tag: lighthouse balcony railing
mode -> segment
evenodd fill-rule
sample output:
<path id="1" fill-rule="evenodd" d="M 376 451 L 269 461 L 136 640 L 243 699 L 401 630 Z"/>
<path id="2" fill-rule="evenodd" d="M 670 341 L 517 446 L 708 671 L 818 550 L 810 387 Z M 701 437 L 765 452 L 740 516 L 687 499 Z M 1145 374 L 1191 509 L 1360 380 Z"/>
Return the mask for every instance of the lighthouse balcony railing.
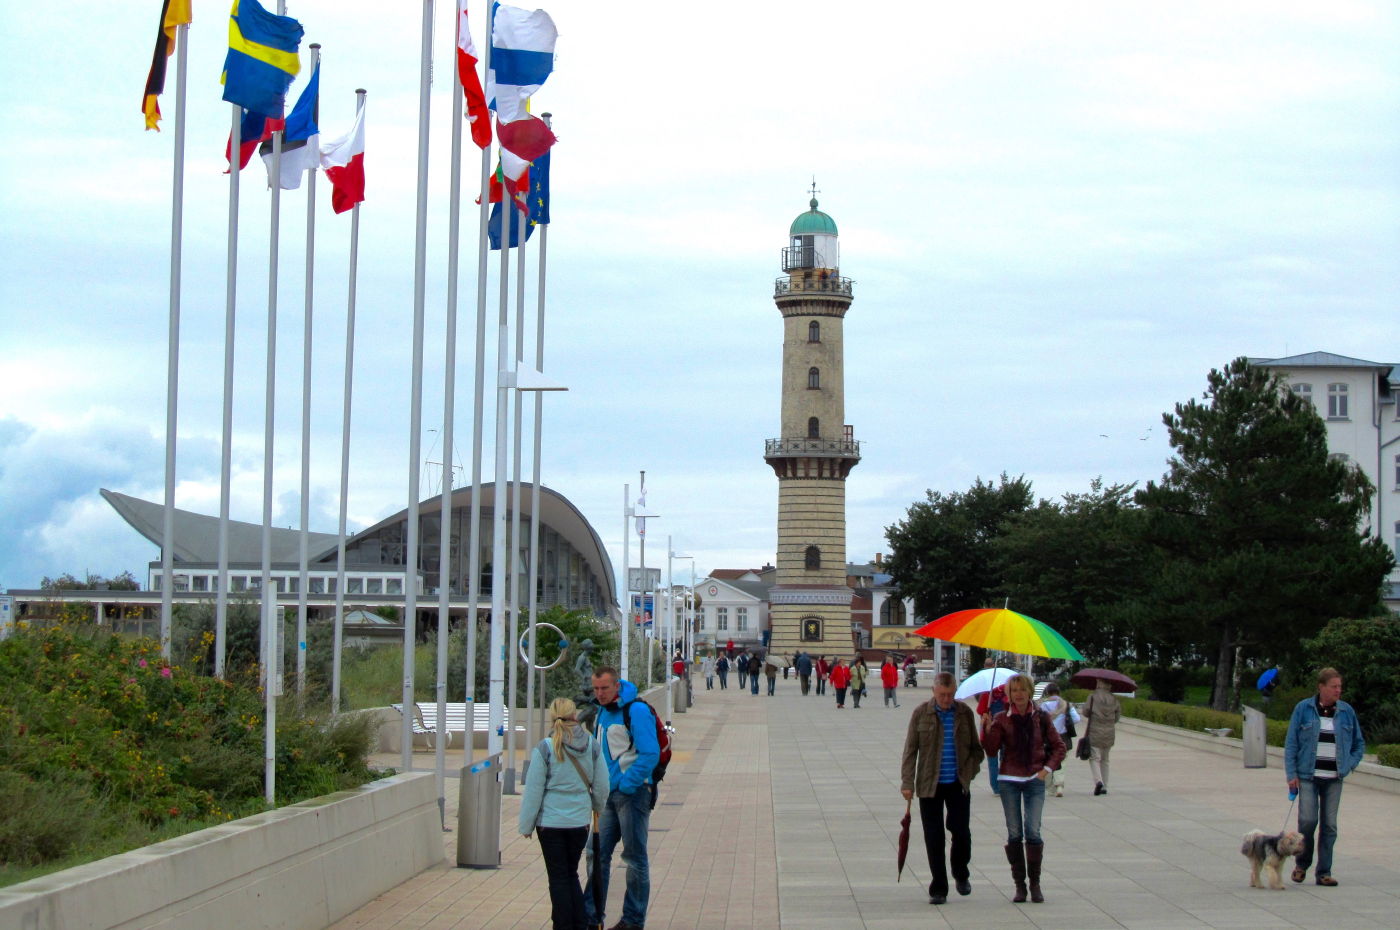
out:
<path id="1" fill-rule="evenodd" d="M 849 439 L 780 438 L 765 440 L 765 456 L 770 458 L 779 457 L 809 457 L 860 458 L 860 442 Z"/>
<path id="2" fill-rule="evenodd" d="M 817 273 L 809 277 L 795 278 L 783 277 L 775 280 L 775 298 L 791 294 L 820 293 L 835 294 L 848 297 L 852 295 L 852 279 L 837 275 Z"/>

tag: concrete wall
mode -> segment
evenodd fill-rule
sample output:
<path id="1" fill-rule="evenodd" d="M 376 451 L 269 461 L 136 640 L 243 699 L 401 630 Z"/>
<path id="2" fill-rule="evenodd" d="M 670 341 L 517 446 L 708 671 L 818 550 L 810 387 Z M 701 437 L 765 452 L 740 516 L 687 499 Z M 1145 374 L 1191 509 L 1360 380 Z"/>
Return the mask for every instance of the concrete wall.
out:
<path id="1" fill-rule="evenodd" d="M 136 930 L 141 927 L 168 930 L 244 930 L 261 927 L 321 929 L 443 859 L 443 841 L 432 772 L 399 774 L 355 789 L 292 805 L 59 872 L 0 890 L 0 927 L 18 930 Z"/>

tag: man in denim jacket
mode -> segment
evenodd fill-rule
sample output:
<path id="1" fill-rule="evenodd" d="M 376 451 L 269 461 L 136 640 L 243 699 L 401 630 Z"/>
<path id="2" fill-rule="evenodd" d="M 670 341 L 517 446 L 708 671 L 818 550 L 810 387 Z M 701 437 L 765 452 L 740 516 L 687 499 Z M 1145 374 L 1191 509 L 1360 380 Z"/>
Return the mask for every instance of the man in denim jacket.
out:
<path id="1" fill-rule="evenodd" d="M 1362 760 L 1365 744 L 1356 714 L 1350 705 L 1340 700 L 1342 681 L 1340 673 L 1332 668 L 1324 668 L 1317 675 L 1317 695 L 1299 702 L 1291 716 L 1285 744 L 1285 766 L 1289 789 L 1299 794 L 1298 827 L 1305 841 L 1303 850 L 1296 858 L 1291 880 L 1302 883 L 1313 860 L 1315 831 L 1320 837 L 1317 847 L 1316 884 L 1330 887 L 1339 884 L 1331 875 L 1333 851 L 1337 833 L 1338 812 L 1344 779 Z"/>

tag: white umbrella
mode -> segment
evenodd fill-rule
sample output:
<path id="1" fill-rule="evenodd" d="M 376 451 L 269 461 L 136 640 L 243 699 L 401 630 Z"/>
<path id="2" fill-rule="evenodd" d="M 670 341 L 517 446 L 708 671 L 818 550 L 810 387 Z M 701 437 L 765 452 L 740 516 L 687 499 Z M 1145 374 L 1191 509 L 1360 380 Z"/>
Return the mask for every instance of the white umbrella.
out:
<path id="1" fill-rule="evenodd" d="M 995 667 L 981 670 L 965 679 L 958 687 L 955 693 L 955 698 L 959 700 L 979 695 L 991 691 L 994 687 L 1002 685 L 1011 677 L 1020 673 L 1014 670 L 1002 667 Z"/>

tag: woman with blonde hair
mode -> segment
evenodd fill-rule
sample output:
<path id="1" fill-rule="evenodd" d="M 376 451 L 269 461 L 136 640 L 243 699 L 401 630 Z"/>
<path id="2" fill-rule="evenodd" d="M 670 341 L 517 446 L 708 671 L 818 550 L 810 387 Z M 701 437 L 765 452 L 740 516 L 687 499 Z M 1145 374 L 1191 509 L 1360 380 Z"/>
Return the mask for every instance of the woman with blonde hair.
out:
<path id="1" fill-rule="evenodd" d="M 1065 757 L 1065 746 L 1050 717 L 1031 700 L 1032 682 L 1027 676 L 1018 674 L 1007 680 L 1008 707 L 994 718 L 983 715 L 982 747 L 988 755 L 1002 752 L 999 776 L 999 792 L 1008 834 L 1005 850 L 1015 886 L 1014 903 L 1026 902 L 1028 887 L 1031 903 L 1044 902 L 1040 881 L 1044 846 L 1040 825 L 1047 780 Z"/>
<path id="2" fill-rule="evenodd" d="M 590 814 L 604 811 L 610 789 L 607 765 L 596 739 L 578 722 L 576 704 L 568 698 L 556 698 L 547 709 L 553 732 L 535 747 L 525 782 L 518 822 L 522 837 L 537 833 L 547 872 L 554 930 L 583 930 L 586 926 L 583 891 L 578 876 L 578 865 L 589 835 Z"/>

